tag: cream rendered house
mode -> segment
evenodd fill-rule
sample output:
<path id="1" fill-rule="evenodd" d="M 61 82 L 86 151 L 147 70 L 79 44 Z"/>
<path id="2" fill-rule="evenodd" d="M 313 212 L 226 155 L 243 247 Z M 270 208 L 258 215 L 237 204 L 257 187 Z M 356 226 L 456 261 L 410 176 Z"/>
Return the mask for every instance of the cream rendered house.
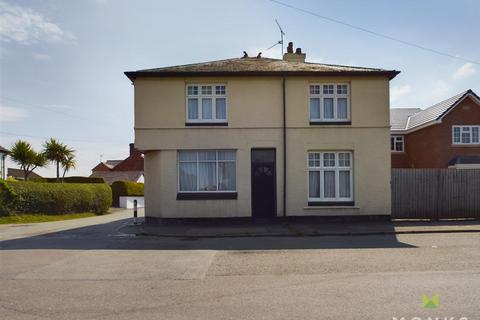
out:
<path id="1" fill-rule="evenodd" d="M 389 82 L 399 71 L 309 63 L 305 62 L 305 56 L 298 48 L 296 54 L 291 51 L 285 54 L 283 60 L 247 57 L 130 72 L 125 73 L 135 87 L 135 146 L 145 153 L 145 206 L 147 222 L 153 222 L 159 218 L 242 217 L 356 215 L 390 215 L 390 155 Z"/>

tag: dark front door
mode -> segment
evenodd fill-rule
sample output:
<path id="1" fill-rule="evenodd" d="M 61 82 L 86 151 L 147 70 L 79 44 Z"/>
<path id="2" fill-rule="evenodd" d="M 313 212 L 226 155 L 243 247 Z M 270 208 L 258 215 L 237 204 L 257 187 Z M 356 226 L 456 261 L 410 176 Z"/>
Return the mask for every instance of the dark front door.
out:
<path id="1" fill-rule="evenodd" d="M 276 174 L 275 149 L 251 149 L 251 180 L 252 202 L 252 215 L 254 218 L 263 217 L 276 217 Z"/>

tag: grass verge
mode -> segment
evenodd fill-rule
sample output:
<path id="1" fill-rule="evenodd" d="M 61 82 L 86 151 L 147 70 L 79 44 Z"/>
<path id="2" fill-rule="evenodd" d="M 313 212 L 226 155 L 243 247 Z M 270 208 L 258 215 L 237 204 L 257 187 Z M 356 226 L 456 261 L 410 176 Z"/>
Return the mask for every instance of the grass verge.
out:
<path id="1" fill-rule="evenodd" d="M 51 214 L 37 214 L 39 213 L 31 214 L 12 214 L 8 216 L 0 216 L 0 224 L 12 224 L 29 223 L 48 222 L 55 221 L 76 219 L 96 216 L 96 214 L 87 212 L 85 213 L 80 213 L 58 214 L 53 215 Z"/>

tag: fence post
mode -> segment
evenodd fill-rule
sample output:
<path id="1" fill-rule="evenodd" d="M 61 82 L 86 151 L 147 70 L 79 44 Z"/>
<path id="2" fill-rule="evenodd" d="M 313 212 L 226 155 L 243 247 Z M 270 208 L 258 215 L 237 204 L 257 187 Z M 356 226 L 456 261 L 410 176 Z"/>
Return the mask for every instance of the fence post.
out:
<path id="1" fill-rule="evenodd" d="M 133 223 L 136 224 L 137 224 L 137 201 L 135 198 L 134 203 L 134 208 Z"/>

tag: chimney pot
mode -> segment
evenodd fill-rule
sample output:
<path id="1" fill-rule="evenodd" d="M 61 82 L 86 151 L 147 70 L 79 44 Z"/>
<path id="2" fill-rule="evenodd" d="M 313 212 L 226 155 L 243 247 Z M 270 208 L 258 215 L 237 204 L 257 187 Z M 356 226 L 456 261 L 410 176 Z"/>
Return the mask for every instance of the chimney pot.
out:
<path id="1" fill-rule="evenodd" d="M 301 48 L 296 48 L 296 49 L 295 53 L 298 54 L 302 54 L 302 52 Z"/>
<path id="2" fill-rule="evenodd" d="M 287 49 L 287 53 L 293 53 L 293 42 L 289 42 L 288 45 Z"/>

